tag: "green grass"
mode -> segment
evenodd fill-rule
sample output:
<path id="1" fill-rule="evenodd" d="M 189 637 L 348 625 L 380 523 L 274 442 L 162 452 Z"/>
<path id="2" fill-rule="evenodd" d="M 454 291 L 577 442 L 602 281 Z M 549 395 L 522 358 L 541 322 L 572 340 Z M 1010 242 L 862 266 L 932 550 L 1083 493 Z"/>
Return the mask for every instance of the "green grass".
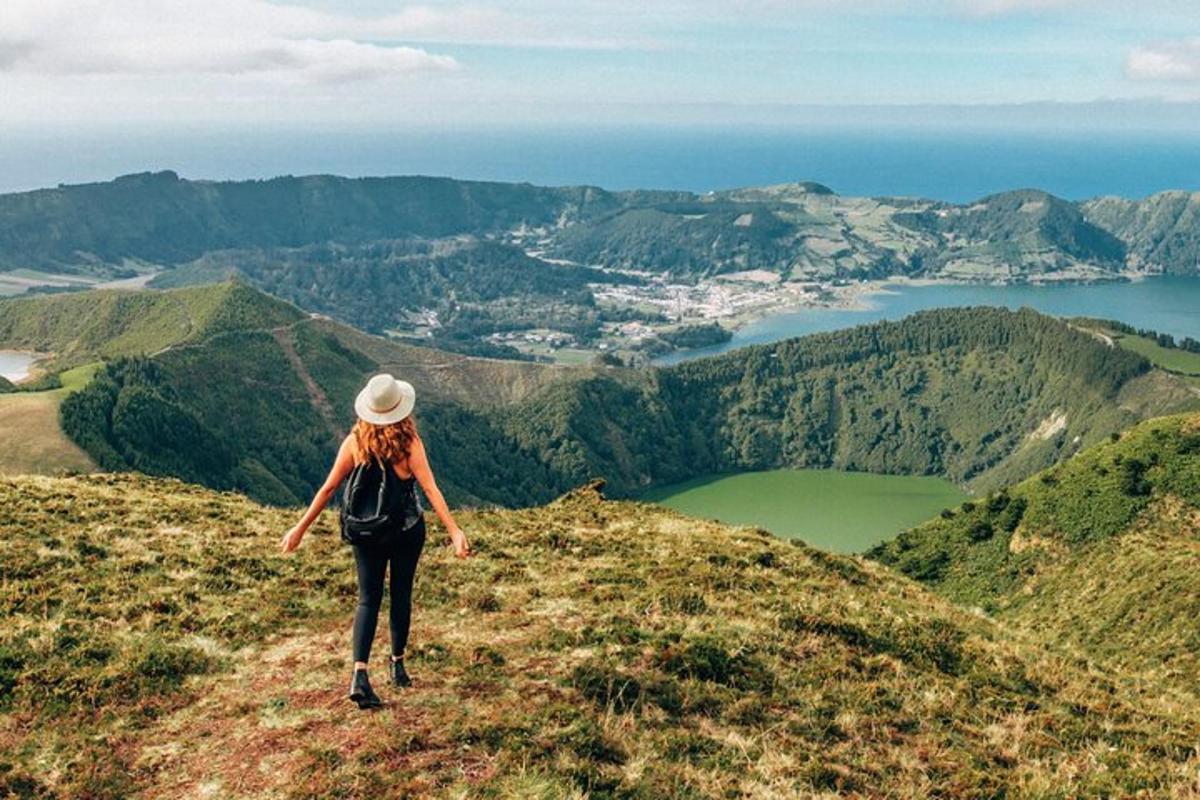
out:
<path id="1" fill-rule="evenodd" d="M 227 331 L 269 328 L 290 324 L 305 317 L 301 312 L 286 303 L 234 282 L 169 291 L 101 290 L 67 294 L 0 299 L 0 347 L 54 353 L 52 360 L 43 366 L 52 371 L 103 359 L 151 354 L 172 346 L 197 342 Z"/>
<path id="2" fill-rule="evenodd" d="M 95 362 L 63 371 L 59 375 L 61 386 L 57 391 L 62 397 L 83 389 L 87 384 L 103 366 L 103 362 Z"/>
<path id="3" fill-rule="evenodd" d="M 912 798 L 1184 796 L 1195 780 L 1200 721 L 1195 705 L 1169 704 L 1120 686 L 1119 676 L 1092 670 L 951 604 L 878 565 L 783 542 L 757 530 L 703 523 L 650 504 L 607 502 L 588 489 L 536 509 L 463 514 L 478 554 L 466 563 L 451 557 L 435 524 L 419 571 L 409 664 L 417 686 L 401 693 L 380 687 L 388 705 L 378 713 L 359 713 L 342 697 L 349 671 L 348 623 L 356 602 L 352 564 L 326 516 L 293 558 L 276 555 L 277 539 L 299 512 L 260 507 L 240 497 L 131 475 L 0 481 L 0 795 L 111 798 L 225 797 L 674 798 L 865 796 Z M 387 651 L 386 625 L 381 625 L 377 667 Z"/>
<path id="4" fill-rule="evenodd" d="M 103 365 L 98 362 L 74 368 L 60 373 L 61 387 L 39 392 L 21 392 L 0 395 L 0 441 L 5 445 L 0 450 L 0 474 L 55 474 L 92 471 L 96 468 L 91 458 L 62 432 L 59 422 L 59 408 L 64 398 L 83 388 Z"/>
<path id="5" fill-rule="evenodd" d="M 1200 376 L 1200 353 L 1195 353 L 1175 348 L 1165 348 L 1150 338 L 1134 335 L 1118 335 L 1113 337 L 1121 347 L 1144 356 L 1157 366 L 1170 371 L 1189 376 Z"/>
<path id="6" fill-rule="evenodd" d="M 967 499 L 967 495 L 948 481 L 931 477 L 899 476 L 819 470 L 777 470 L 724 476 L 712 476 L 653 490 L 642 497 L 693 516 L 719 520 L 726 523 L 759 525 L 782 537 L 800 539 L 813 546 L 842 553 L 860 552 Z"/>

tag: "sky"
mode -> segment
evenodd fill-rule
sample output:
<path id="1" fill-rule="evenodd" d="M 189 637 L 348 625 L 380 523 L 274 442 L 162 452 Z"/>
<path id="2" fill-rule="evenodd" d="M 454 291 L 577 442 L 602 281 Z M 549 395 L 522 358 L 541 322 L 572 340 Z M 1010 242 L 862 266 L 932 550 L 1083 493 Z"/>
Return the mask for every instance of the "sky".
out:
<path id="1" fill-rule="evenodd" d="M 207 126 L 352 130 L 578 124 L 871 124 L 883 108 L 900 121 L 1015 119 L 1051 128 L 1069 119 L 1167 129 L 1200 128 L 1200 11 L 1193 0 L 576 0 L 491 0 L 411 3 L 359 0 L 4 0 L 0 4 L 0 130 L 28 132 L 66 128 L 82 131 L 122 128 L 179 129 Z"/>

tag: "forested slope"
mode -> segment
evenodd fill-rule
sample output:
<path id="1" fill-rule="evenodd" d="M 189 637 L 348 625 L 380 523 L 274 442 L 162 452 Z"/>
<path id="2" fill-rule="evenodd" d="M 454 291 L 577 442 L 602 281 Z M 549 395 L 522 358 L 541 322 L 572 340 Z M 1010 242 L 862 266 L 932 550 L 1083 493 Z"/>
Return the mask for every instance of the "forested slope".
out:
<path id="1" fill-rule="evenodd" d="M 326 243 L 297 248 L 218 251 L 158 276 L 152 284 L 156 289 L 195 285 L 236 278 L 312 312 L 328 315 L 373 334 L 427 327 L 433 346 L 487 356 L 517 357 L 517 351 L 481 340 L 490 333 L 550 327 L 586 344 L 600 335 L 603 323 L 654 318 L 652 314 L 599 307 L 591 289 L 592 284 L 630 284 L 643 282 L 636 276 L 534 259 L 513 244 L 473 239 L 446 240 L 391 240 L 352 245 Z"/>
<path id="2" fill-rule="evenodd" d="M 476 405 L 490 404 L 490 411 L 527 393 L 559 372 L 554 368 L 508 362 L 480 361 L 376 340 L 370 349 L 352 346 L 362 338 L 331 323 L 304 319 L 284 328 L 231 330 L 192 346 L 172 348 L 154 356 L 119 359 L 109 364 L 84 390 L 66 399 L 61 410 L 62 428 L 105 470 L 133 469 L 156 475 L 171 475 L 219 489 L 235 489 L 267 502 L 292 505 L 309 497 L 324 478 L 337 445 L 353 421 L 352 400 L 369 375 L 389 369 L 415 382 L 422 391 L 418 416 L 423 433 L 438 445 L 439 474 L 449 497 L 457 503 L 527 504 L 545 496 L 549 482 L 545 468 L 525 453 L 512 450 L 510 441 Z"/>
<path id="3" fill-rule="evenodd" d="M 943 475 L 955 481 L 986 485 L 1029 473 L 1134 422 L 1133 397 L 1154 391 L 1144 358 L 1106 346 L 1056 320 L 1035 313 L 979 308 L 922 312 L 906 319 L 745 349 L 660 370 L 631 373 L 607 373 L 545 389 L 540 396 L 509 410 L 505 427 L 571 483 L 594 473 L 606 476 L 618 493 L 634 492 L 642 486 L 710 473 L 786 467 L 823 467 L 880 472 Z"/>
<path id="4" fill-rule="evenodd" d="M 1132 267 L 1181 275 L 1200 275 L 1200 193 L 1172 191 L 1161 193 L 1139 200 L 1110 197 L 1099 198 L 1084 203 L 1082 207 L 1087 217 L 1126 242 L 1129 263 Z"/>

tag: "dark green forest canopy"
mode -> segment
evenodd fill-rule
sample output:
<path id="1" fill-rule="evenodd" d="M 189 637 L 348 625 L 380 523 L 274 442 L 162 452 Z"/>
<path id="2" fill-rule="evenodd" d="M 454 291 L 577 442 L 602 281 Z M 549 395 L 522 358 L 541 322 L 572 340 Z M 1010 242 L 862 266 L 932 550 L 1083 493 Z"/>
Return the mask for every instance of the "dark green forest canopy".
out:
<path id="1" fill-rule="evenodd" d="M 1136 421 L 1137 415 L 1117 402 L 1151 368 L 1147 361 L 1034 312 L 980 308 L 924 312 L 904 320 L 797 339 L 666 368 L 559 370 L 508 402 L 473 402 L 443 394 L 423 394 L 418 414 L 440 476 L 457 502 L 524 505 L 543 501 L 594 477 L 605 477 L 614 495 L 631 496 L 647 486 L 712 473 L 784 467 L 827 467 L 890 473 L 935 474 L 980 486 L 1029 474 Z M 197 347 L 173 348 L 151 359 L 116 362 L 62 407 L 64 429 L 103 467 L 174 475 L 219 488 L 235 488 L 269 502 L 298 503 L 321 481 L 337 438 L 352 422 L 349 399 L 380 362 L 320 321 L 308 319 L 281 331 L 232 331 Z M 1056 414 L 1066 418 L 1052 436 L 1034 437 L 1030 433 Z M 498 371 L 518 366 L 492 361 Z"/>

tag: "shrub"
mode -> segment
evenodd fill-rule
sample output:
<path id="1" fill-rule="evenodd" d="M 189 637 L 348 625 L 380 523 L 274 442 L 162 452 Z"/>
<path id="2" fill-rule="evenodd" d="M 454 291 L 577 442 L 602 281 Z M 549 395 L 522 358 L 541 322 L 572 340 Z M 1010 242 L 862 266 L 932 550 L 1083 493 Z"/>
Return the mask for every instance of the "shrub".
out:
<path id="1" fill-rule="evenodd" d="M 582 718 L 559 736 L 559 744 L 565 746 L 581 758 L 595 763 L 619 765 L 625 763 L 627 755 L 618 744 L 608 737 L 596 722 L 589 718 Z"/>
<path id="2" fill-rule="evenodd" d="M 849 621 L 837 620 L 810 614 L 799 614 L 781 619 L 781 627 L 791 631 L 812 633 L 838 639 L 847 646 L 869 653 L 890 655 L 910 663 L 931 664 L 947 674 L 958 674 L 963 658 L 962 644 L 967 635 L 951 623 L 936 618 L 923 625 L 904 623 L 893 624 L 880 631 L 872 631 Z"/>
<path id="3" fill-rule="evenodd" d="M 773 677 L 763 664 L 748 654 L 728 651 L 720 639 L 712 635 L 677 646 L 669 646 L 659 654 L 659 664 L 666 671 L 679 677 L 711 682 L 744 690 L 767 691 L 773 684 Z"/>
<path id="4" fill-rule="evenodd" d="M 1022 497 L 1017 497 L 1012 500 L 997 517 L 996 524 L 1000 529 L 1006 532 L 1011 533 L 1016 530 L 1023 518 L 1028 506 L 1028 501 Z"/>
<path id="5" fill-rule="evenodd" d="M 620 672 L 613 664 L 591 661 L 577 666 L 572 675 L 571 683 L 583 696 L 599 706 L 612 709 L 620 714 L 634 709 L 642 698 L 643 689 L 641 683 L 635 678 Z"/>
<path id="6" fill-rule="evenodd" d="M 991 522 L 985 519 L 980 519 L 973 522 L 968 529 L 967 534 L 971 542 L 981 542 L 992 538 L 995 532 Z"/>
<path id="7" fill-rule="evenodd" d="M 708 607 L 703 595 L 694 591 L 686 591 L 682 592 L 669 592 L 662 597 L 662 606 L 665 611 L 679 613 L 687 615 L 699 615 L 707 611 Z"/>
<path id="8" fill-rule="evenodd" d="M 481 612 L 487 613 L 491 613 L 499 611 L 501 607 L 500 599 L 491 591 L 487 589 L 481 589 L 470 592 L 465 599 L 468 607 Z"/>
<path id="9" fill-rule="evenodd" d="M 903 559 L 899 565 L 900 570 L 913 579 L 923 582 L 935 582 L 941 580 L 948 570 L 951 562 L 950 555 L 945 551 L 940 550 L 924 555 L 919 555 L 912 551 Z"/>
<path id="10" fill-rule="evenodd" d="M 1139 497 L 1149 496 L 1152 491 L 1152 485 L 1145 477 L 1145 473 L 1148 468 L 1146 464 L 1140 460 L 1135 458 L 1125 459 L 1121 464 L 1121 471 L 1119 479 L 1120 489 L 1126 496 Z"/>
<path id="11" fill-rule="evenodd" d="M 202 674 L 211 667 L 211 659 L 198 648 L 168 644 L 156 639 L 142 643 L 126 656 L 126 667 L 110 680 L 110 688 L 128 698 L 141 696 L 151 693 L 177 689 L 189 675 Z"/>
<path id="12" fill-rule="evenodd" d="M 1006 491 L 1002 491 L 989 495 L 986 500 L 985 507 L 988 514 L 997 514 L 1004 510 L 1010 504 L 1011 499 Z"/>
<path id="13" fill-rule="evenodd" d="M 758 565 L 764 568 L 774 568 L 777 564 L 777 556 L 772 550 L 766 550 L 761 552 L 755 557 L 754 562 Z"/>
<path id="14" fill-rule="evenodd" d="M 12 645 L 0 645 L 0 710 L 7 707 L 18 682 L 18 678 L 25 665 L 26 653 Z"/>
<path id="15" fill-rule="evenodd" d="M 29 773 L 18 770 L 10 764 L 0 761 L 0 797 L 9 798 L 18 798 L 22 800 L 40 798 L 49 798 L 53 796 L 51 792 Z"/>

